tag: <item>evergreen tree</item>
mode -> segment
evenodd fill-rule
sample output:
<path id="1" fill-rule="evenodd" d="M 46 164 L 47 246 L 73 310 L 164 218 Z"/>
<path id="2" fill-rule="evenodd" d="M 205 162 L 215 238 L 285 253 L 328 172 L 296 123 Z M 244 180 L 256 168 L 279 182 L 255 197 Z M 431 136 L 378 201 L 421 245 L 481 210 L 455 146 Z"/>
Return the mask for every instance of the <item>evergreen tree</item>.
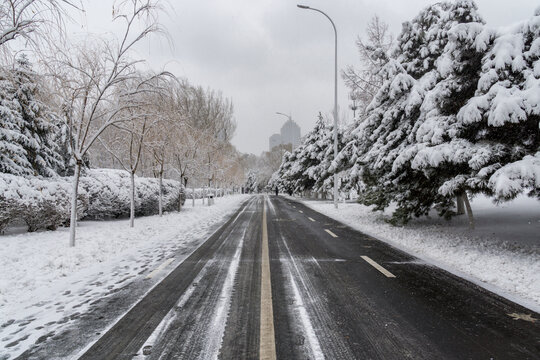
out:
<path id="1" fill-rule="evenodd" d="M 435 67 L 423 76 L 419 81 L 428 81 L 434 85 L 425 89 L 422 103 L 412 129 L 399 147 L 400 153 L 392 164 L 392 181 L 399 186 L 399 216 L 406 221 L 411 214 L 420 215 L 427 213 L 434 203 L 438 208 L 441 215 L 450 216 L 454 214 L 453 195 L 467 200 L 465 190 L 473 190 L 463 183 L 449 191 L 445 185 L 450 180 L 470 176 L 470 170 L 462 154 L 477 154 L 483 145 L 476 144 L 474 138 L 457 138 L 461 127 L 457 120 L 457 114 L 460 109 L 474 94 L 481 73 L 481 60 L 491 40 L 474 3 L 467 0 L 455 1 L 449 8 L 444 18 L 446 44 L 442 52 L 434 62 Z"/>
<path id="2" fill-rule="evenodd" d="M 1 80 L 0 101 L 2 105 L 2 131 L 0 135 L 0 142 L 6 150 L 0 161 L 1 171 L 17 175 L 28 175 L 54 176 L 63 169 L 62 158 L 54 141 L 54 127 L 51 123 L 50 111 L 40 98 L 36 73 L 32 71 L 30 64 L 25 55 L 17 59 L 13 69 L 9 71 L 4 69 L 5 77 Z"/>
<path id="3" fill-rule="evenodd" d="M 30 143 L 30 139 L 26 138 L 21 131 L 23 127 L 23 121 L 20 105 L 15 97 L 15 89 L 8 73 L 3 68 L 0 77 L 0 172 L 18 175 L 32 175 L 33 171 L 32 166 L 28 159 L 24 144 Z"/>
<path id="4" fill-rule="evenodd" d="M 255 193 L 259 191 L 259 186 L 257 180 L 257 174 L 253 171 L 249 171 L 247 177 L 244 187 L 246 193 Z"/>
<path id="5" fill-rule="evenodd" d="M 472 176 L 465 180 L 467 185 L 480 188 L 487 192 L 492 192 L 498 201 L 511 199 L 527 190 L 530 195 L 540 198 L 540 10 L 539 7 L 532 18 L 513 27 L 498 31 L 492 46 L 482 60 L 482 73 L 475 95 L 458 113 L 458 122 L 461 127 L 460 136 L 464 137 L 473 135 L 477 144 L 482 147 L 468 162 L 473 172 Z"/>
<path id="6" fill-rule="evenodd" d="M 455 116 L 460 107 L 459 102 L 466 101 L 475 85 L 475 80 L 467 78 L 480 57 L 475 54 L 455 52 L 450 58 L 464 60 L 459 64 L 454 64 L 459 71 L 455 77 L 446 81 L 452 71 L 445 56 L 455 44 L 450 45 L 452 29 L 459 24 L 473 23 L 476 30 L 483 22 L 476 13 L 476 6 L 469 0 L 439 3 L 425 9 L 410 23 L 405 23 L 393 57 L 383 69 L 385 81 L 368 109 L 371 114 L 354 132 L 356 138 L 354 146 L 357 152 L 353 166 L 362 167 L 362 177 L 367 186 L 361 200 L 367 204 L 375 204 L 377 209 L 385 208 L 392 200 L 398 204 L 393 220 L 406 221 L 413 215 L 419 216 L 427 213 L 435 203 L 445 210 L 451 206 L 450 198 L 437 192 L 440 186 L 428 171 L 412 168 L 410 160 L 426 145 L 419 143 L 417 134 L 425 131 L 420 140 L 428 140 L 430 133 L 433 141 L 441 141 L 440 126 L 444 123 L 453 121 L 443 118 Z M 461 98 L 456 99 L 457 94 L 462 94 Z M 459 84 L 458 78 L 464 82 Z"/>

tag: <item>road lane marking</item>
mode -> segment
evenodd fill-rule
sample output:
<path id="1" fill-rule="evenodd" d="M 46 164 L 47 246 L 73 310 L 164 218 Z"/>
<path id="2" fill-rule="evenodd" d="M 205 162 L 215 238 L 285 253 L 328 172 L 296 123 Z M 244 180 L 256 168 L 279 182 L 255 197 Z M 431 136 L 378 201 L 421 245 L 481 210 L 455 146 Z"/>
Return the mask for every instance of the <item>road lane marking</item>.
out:
<path id="1" fill-rule="evenodd" d="M 328 229 L 325 229 L 326 232 L 332 236 L 332 237 L 337 238 L 338 236 Z"/>
<path id="2" fill-rule="evenodd" d="M 535 322 L 539 319 L 533 318 L 531 314 L 517 313 L 508 313 L 510 314 L 506 314 L 514 319 L 512 320 L 522 320 L 534 323 Z"/>
<path id="3" fill-rule="evenodd" d="M 361 256 L 362 260 L 363 259 L 376 269 L 387 277 L 389 278 L 393 278 L 397 277 L 383 267 L 367 256 Z"/>
<path id="4" fill-rule="evenodd" d="M 301 213 L 303 213 L 303 211 L 301 210 L 298 211 Z"/>
<path id="5" fill-rule="evenodd" d="M 150 279 L 152 278 L 161 271 L 167 266 L 174 261 L 174 258 L 169 258 L 171 259 L 168 259 L 157 268 L 150 273 L 146 278 L 146 279 Z"/>
<path id="6" fill-rule="evenodd" d="M 309 217 L 308 218 L 309 220 L 313 222 L 315 222 L 315 220 L 313 218 Z"/>
<path id="7" fill-rule="evenodd" d="M 266 208 L 264 203 L 263 208 L 262 233 L 261 275 L 261 296 L 260 319 L 260 343 L 259 358 L 262 360 L 276 360 L 276 352 L 275 337 L 273 315 L 272 299 L 270 269 L 269 252 L 267 229 Z"/>

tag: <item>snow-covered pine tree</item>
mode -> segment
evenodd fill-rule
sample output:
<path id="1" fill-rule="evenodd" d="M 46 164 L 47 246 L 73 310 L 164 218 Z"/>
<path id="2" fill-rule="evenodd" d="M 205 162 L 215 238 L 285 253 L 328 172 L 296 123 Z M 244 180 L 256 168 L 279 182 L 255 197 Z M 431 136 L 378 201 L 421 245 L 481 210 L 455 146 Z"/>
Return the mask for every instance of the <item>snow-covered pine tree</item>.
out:
<path id="1" fill-rule="evenodd" d="M 458 120 L 462 128 L 460 135 L 474 134 L 476 143 L 484 145 L 484 149 L 469 160 L 469 164 L 475 175 L 465 180 L 468 186 L 482 189 L 486 192 L 493 193 L 495 200 L 500 201 L 509 200 L 523 192 L 528 192 L 530 196 L 540 197 L 540 8 L 536 9 L 533 17 L 512 27 L 498 30 L 493 45 L 483 58 L 482 73 L 475 96 L 458 112 Z"/>
<path id="2" fill-rule="evenodd" d="M 405 23 L 392 58 L 382 70 L 385 81 L 369 107 L 370 116 L 354 130 L 356 154 L 355 161 L 352 165 L 356 173 L 361 168 L 362 177 L 367 186 L 361 199 L 364 203 L 376 205 L 376 209 L 385 208 L 392 200 L 399 206 L 393 216 L 396 221 L 406 221 L 413 215 L 419 216 L 428 212 L 434 203 L 442 204 L 445 209 L 449 207 L 449 200 L 438 192 L 439 185 L 430 179 L 425 172 L 410 168 L 409 161 L 419 150 L 415 136 L 427 97 L 441 79 L 438 69 L 438 62 L 447 47 L 450 29 L 460 23 L 481 22 L 476 13 L 476 7 L 471 1 L 463 1 L 438 3 L 425 9 L 411 23 Z M 453 102 L 448 102 L 445 106 L 451 107 Z M 452 110 L 457 114 L 459 107 Z"/>
<path id="3" fill-rule="evenodd" d="M 54 176 L 63 169 L 62 158 L 54 141 L 54 133 L 55 127 L 51 124 L 50 112 L 46 105 L 39 99 L 38 75 L 32 71 L 30 63 L 26 56 L 22 55 L 16 61 L 12 69 L 3 69 L 5 76 L 1 79 L 0 90 L 0 102 L 2 106 L 1 114 L 2 118 L 2 130 L 0 134 L 0 146 L 7 150 L 1 155 L 0 166 L 2 172 L 26 176 Z"/>
<path id="4" fill-rule="evenodd" d="M 255 171 L 250 170 L 247 175 L 247 178 L 244 187 L 246 193 L 257 193 L 259 190 L 259 186 L 257 180 L 257 175 Z"/>
<path id="5" fill-rule="evenodd" d="M 471 175 L 464 153 L 473 157 L 478 148 L 473 135 L 470 139 L 456 137 L 462 128 L 457 119 L 457 114 L 460 109 L 474 94 L 480 75 L 482 58 L 492 39 L 477 11 L 476 5 L 470 0 L 462 0 L 451 3 L 440 24 L 445 24 L 442 28 L 446 35 L 438 37 L 446 40 L 446 44 L 441 54 L 434 62 L 435 67 L 420 78 L 419 82 L 427 81 L 434 85 L 425 88 L 419 114 L 410 133 L 400 147 L 400 153 L 393 163 L 392 168 L 393 182 L 400 187 L 398 215 L 405 221 L 413 214 L 418 215 L 427 213 L 435 203 L 441 215 L 450 216 L 454 214 L 454 204 L 452 200 L 454 196 L 467 200 L 466 191 L 473 190 L 462 182 L 457 186 L 450 188 L 445 184 L 454 179 L 462 179 Z M 469 212 L 470 220 L 473 215 Z"/>
<path id="6" fill-rule="evenodd" d="M 334 161 L 334 128 L 333 124 L 325 124 L 318 132 L 318 140 L 311 156 L 316 159 L 316 164 L 309 169 L 309 175 L 315 182 L 313 186 L 314 191 L 323 192 L 323 193 L 329 191 L 333 188 L 334 180 L 333 176 L 335 172 L 340 172 L 341 168 Z M 343 142 L 345 128 L 338 128 L 338 151 L 342 150 L 344 145 Z M 341 184 L 343 188 L 344 186 L 343 178 Z M 320 121 L 323 121 L 321 116 Z"/>
<path id="7" fill-rule="evenodd" d="M 324 152 L 327 150 L 328 144 L 323 141 L 328 127 L 320 113 L 314 127 L 306 136 L 296 156 L 296 166 L 303 170 L 295 176 L 297 191 L 313 190 L 318 177 L 318 169 L 323 158 Z"/>
<path id="8" fill-rule="evenodd" d="M 288 151 L 283 154 L 282 161 L 278 170 L 273 173 L 268 184 L 269 187 L 273 188 L 278 187 L 281 192 L 285 192 L 292 196 L 294 190 L 294 186 L 285 176 L 288 172 L 292 164 L 290 159 L 292 154 Z"/>
<path id="9" fill-rule="evenodd" d="M 33 175 L 33 171 L 32 166 L 27 157 L 27 153 L 23 145 L 30 142 L 30 139 L 26 138 L 21 131 L 23 127 L 23 120 L 21 112 L 20 105 L 15 97 L 15 88 L 11 79 L 11 73 L 2 68 L 0 75 L 0 172 L 16 175 Z"/>
<path id="10" fill-rule="evenodd" d="M 277 184 L 281 190 L 291 195 L 296 192 L 302 191 L 306 188 L 303 187 L 304 180 L 304 170 L 300 164 L 299 156 L 303 151 L 304 145 L 303 143 L 290 152 L 286 152 L 283 156 L 283 160 L 278 170 L 273 174 L 271 179 L 272 185 Z"/>

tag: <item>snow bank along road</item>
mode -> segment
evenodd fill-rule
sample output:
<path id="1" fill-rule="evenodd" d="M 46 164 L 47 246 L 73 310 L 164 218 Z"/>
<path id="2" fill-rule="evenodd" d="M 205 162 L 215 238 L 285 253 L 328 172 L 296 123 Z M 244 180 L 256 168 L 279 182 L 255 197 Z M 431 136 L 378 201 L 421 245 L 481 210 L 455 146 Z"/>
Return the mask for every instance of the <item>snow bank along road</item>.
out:
<path id="1" fill-rule="evenodd" d="M 535 359 L 540 353 L 540 315 L 524 308 L 440 269 L 426 264 L 388 245 L 330 219 L 299 203 L 279 197 L 253 196 L 233 215 L 231 219 L 148 293 L 103 335 L 73 356 L 85 359 L 391 359 Z M 45 359 L 52 347 L 48 339 L 31 356 Z"/>

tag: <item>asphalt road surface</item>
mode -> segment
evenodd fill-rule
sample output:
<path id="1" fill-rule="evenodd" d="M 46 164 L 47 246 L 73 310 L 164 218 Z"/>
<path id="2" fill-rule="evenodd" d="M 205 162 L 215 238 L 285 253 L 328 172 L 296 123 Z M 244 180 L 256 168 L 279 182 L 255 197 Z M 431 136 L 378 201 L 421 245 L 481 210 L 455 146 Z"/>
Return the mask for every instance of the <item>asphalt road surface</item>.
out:
<path id="1" fill-rule="evenodd" d="M 290 199 L 272 196 L 253 196 L 226 223 L 95 342 L 87 347 L 81 359 L 361 359 L 540 359 L 540 330 L 539 315 L 436 267 L 427 264 L 386 244 L 328 218 Z"/>

